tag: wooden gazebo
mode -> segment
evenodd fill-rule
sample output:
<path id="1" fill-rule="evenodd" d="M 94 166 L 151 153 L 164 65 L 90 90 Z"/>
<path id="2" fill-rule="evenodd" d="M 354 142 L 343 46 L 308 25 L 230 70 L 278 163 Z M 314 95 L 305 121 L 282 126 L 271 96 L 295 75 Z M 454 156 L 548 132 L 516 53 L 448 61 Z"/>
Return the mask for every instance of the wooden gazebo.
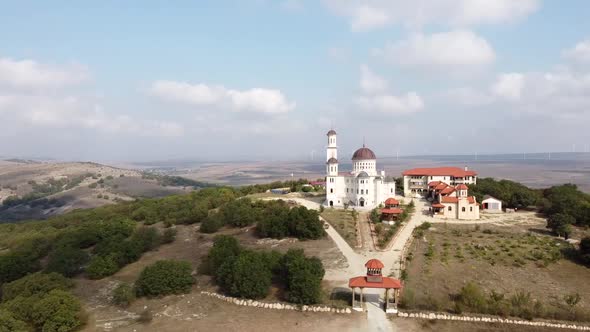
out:
<path id="1" fill-rule="evenodd" d="M 397 313 L 397 304 L 400 290 L 402 286 L 400 280 L 382 276 L 382 270 L 384 266 L 382 262 L 376 259 L 371 259 L 364 265 L 367 269 L 367 275 L 356 277 L 349 279 L 349 286 L 352 290 L 352 304 L 353 310 L 362 311 L 363 309 L 363 288 L 376 288 L 385 289 L 385 309 L 386 313 Z M 356 297 L 356 288 L 360 288 L 360 303 L 357 304 L 355 297 Z M 390 290 L 394 290 L 391 293 Z"/>

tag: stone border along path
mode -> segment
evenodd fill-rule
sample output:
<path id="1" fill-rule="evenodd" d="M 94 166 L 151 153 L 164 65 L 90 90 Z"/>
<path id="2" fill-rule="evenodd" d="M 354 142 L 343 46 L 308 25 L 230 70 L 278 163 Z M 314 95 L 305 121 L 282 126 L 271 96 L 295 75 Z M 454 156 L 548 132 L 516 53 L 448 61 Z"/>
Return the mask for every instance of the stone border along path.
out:
<path id="1" fill-rule="evenodd" d="M 522 325 L 546 327 L 562 329 L 569 329 L 590 331 L 590 326 L 582 325 L 578 325 L 562 322 L 555 322 L 533 321 L 514 319 L 506 319 L 495 317 L 474 316 L 464 315 L 452 315 L 444 313 L 435 313 L 431 312 L 427 313 L 419 312 L 402 312 L 398 312 L 398 317 L 407 318 L 412 318 L 434 320 L 451 320 L 456 321 L 477 322 L 496 323 L 505 324 Z"/>
<path id="2" fill-rule="evenodd" d="M 278 303 L 280 302 L 272 303 L 259 301 L 248 299 L 243 299 L 232 297 L 226 296 L 213 292 L 201 291 L 201 294 L 216 298 L 223 301 L 232 303 L 238 305 L 245 306 L 262 308 L 266 309 L 285 310 L 294 310 L 308 312 L 324 312 L 340 314 L 351 314 L 352 312 L 351 308 L 340 309 L 332 307 L 326 306 L 312 306 L 304 305 L 300 306 L 291 304 Z"/>

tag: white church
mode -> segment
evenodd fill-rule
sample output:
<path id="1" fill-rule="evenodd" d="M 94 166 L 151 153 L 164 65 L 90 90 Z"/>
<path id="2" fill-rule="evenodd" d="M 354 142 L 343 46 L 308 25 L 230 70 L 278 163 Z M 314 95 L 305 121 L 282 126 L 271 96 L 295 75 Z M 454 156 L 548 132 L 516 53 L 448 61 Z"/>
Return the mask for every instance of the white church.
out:
<path id="1" fill-rule="evenodd" d="M 330 130 L 327 134 L 328 138 L 326 170 L 326 198 L 325 205 L 330 206 L 341 207 L 347 204 L 351 207 L 363 209 L 371 209 L 384 203 L 387 198 L 395 196 L 395 181 L 386 181 L 384 170 L 377 172 L 376 160 L 376 156 L 372 150 L 364 146 L 355 151 L 352 157 L 352 171 L 344 172 L 339 172 L 339 164 L 337 154 L 337 135 L 334 130 Z"/>

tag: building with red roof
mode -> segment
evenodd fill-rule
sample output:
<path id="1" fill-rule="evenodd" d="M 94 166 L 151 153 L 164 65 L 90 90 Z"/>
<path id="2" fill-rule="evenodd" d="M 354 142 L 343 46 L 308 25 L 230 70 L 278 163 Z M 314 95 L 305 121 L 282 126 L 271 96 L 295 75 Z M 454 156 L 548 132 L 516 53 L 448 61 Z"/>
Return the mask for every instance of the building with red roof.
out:
<path id="1" fill-rule="evenodd" d="M 429 191 L 429 189 L 434 187 L 437 188 L 443 183 L 446 185 L 455 186 L 462 184 L 475 184 L 477 181 L 477 172 L 470 170 L 466 167 L 465 168 L 453 167 L 436 167 L 432 168 L 416 168 L 407 170 L 403 172 L 404 194 L 407 197 L 425 196 Z M 441 190 L 445 188 L 440 188 Z"/>
<path id="2" fill-rule="evenodd" d="M 446 185 L 443 181 L 434 186 L 429 185 L 428 193 L 427 196 L 429 200 L 432 200 L 430 211 L 432 216 L 437 218 L 469 220 L 475 220 L 479 219 L 479 205 L 474 196 L 469 196 L 468 193 L 469 188 L 466 184 L 462 183 L 455 186 Z"/>

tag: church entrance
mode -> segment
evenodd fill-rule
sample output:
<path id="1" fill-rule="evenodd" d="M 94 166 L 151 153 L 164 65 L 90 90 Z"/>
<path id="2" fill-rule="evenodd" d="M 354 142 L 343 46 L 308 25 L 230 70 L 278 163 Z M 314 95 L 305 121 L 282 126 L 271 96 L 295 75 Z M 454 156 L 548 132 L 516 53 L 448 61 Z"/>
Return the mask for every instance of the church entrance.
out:
<path id="1" fill-rule="evenodd" d="M 360 207 L 364 207 L 365 206 L 365 202 L 364 198 L 361 198 L 359 201 L 359 203 Z"/>
<path id="2" fill-rule="evenodd" d="M 332 207 L 333 207 L 334 203 L 333 205 L 333 201 L 329 201 L 329 206 Z"/>

